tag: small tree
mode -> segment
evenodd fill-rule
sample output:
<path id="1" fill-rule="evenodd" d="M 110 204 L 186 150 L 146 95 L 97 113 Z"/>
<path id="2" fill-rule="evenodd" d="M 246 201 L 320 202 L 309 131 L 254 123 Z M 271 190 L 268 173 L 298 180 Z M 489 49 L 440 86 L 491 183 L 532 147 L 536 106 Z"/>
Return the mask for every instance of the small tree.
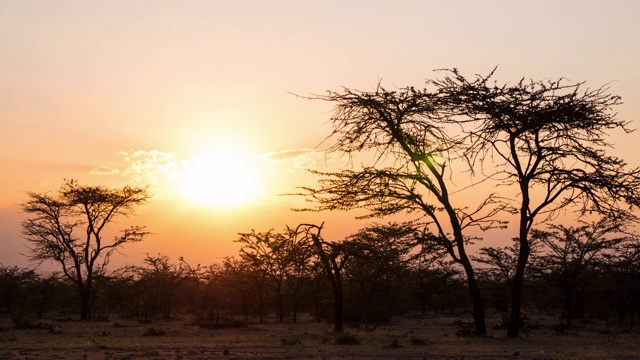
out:
<path id="1" fill-rule="evenodd" d="M 321 233 L 324 223 L 320 225 L 308 224 L 301 224 L 297 227 L 295 232 L 304 241 L 310 242 L 314 248 L 314 253 L 319 259 L 327 279 L 331 285 L 333 291 L 334 315 L 334 330 L 339 333 L 342 333 L 344 329 L 343 318 L 344 301 L 343 294 L 342 271 L 352 253 L 349 249 L 349 244 L 345 242 L 339 243 L 328 242 L 323 239 Z"/>
<path id="2" fill-rule="evenodd" d="M 630 329 L 634 329 L 635 319 L 636 315 L 640 312 L 640 239 L 636 236 L 631 239 L 617 246 L 613 252 L 604 253 L 598 268 L 602 271 L 607 290 L 607 301 L 617 314 L 617 319 L 618 325 Z"/>
<path id="3" fill-rule="evenodd" d="M 296 323 L 298 314 L 301 304 L 304 291 L 309 285 L 313 271 L 311 261 L 314 253 L 312 244 L 306 241 L 299 239 L 294 229 L 287 227 L 287 232 L 289 240 L 288 246 L 289 260 L 289 264 L 286 279 L 286 286 L 289 296 L 292 308 L 293 316 L 292 322 Z"/>
<path id="4" fill-rule="evenodd" d="M 284 319 L 284 289 L 285 281 L 291 276 L 292 266 L 297 259 L 298 255 L 296 251 L 293 232 L 288 229 L 283 233 L 276 233 L 271 230 L 265 233 L 259 233 L 254 230 L 250 233 L 241 233 L 240 238 L 235 241 L 242 244 L 241 252 L 240 256 L 244 259 L 252 264 L 259 271 L 263 271 L 266 276 L 271 280 L 272 288 L 276 296 L 278 318 L 281 323 Z"/>
<path id="5" fill-rule="evenodd" d="M 628 235 L 625 234 L 625 225 L 614 219 L 604 218 L 596 222 L 588 223 L 584 221 L 579 221 L 582 226 L 574 227 L 566 227 L 562 225 L 549 225 L 549 231 L 532 230 L 532 239 L 539 240 L 544 247 L 543 261 L 546 278 L 561 289 L 564 299 L 566 325 L 569 330 L 572 326 L 574 296 L 579 288 L 584 284 L 586 271 L 598 263 L 598 257 L 628 239 Z"/>
<path id="6" fill-rule="evenodd" d="M 490 266 L 484 271 L 494 279 L 506 283 L 510 291 L 512 288 L 519 251 L 519 242 L 518 238 L 512 238 L 512 245 L 501 247 L 482 247 L 479 252 L 478 256 L 474 256 L 473 260 Z M 540 260 L 538 255 L 539 247 L 539 243 L 535 238 L 530 240 L 530 244 L 531 250 L 529 262 L 532 266 L 528 270 L 531 272 L 539 271 Z"/>
<path id="7" fill-rule="evenodd" d="M 19 328 L 25 325 L 29 320 L 29 303 L 35 295 L 36 285 L 40 278 L 36 272 L 32 269 L 21 268 L 17 266 L 10 267 L 6 267 L 0 264 L 0 300 L 9 314 L 15 326 Z"/>
<path id="8" fill-rule="evenodd" d="M 137 268 L 138 276 L 136 287 L 138 288 L 137 299 L 142 302 L 142 307 L 143 313 L 141 318 L 145 321 L 151 321 L 155 319 L 157 313 L 160 309 L 164 320 L 170 320 L 173 308 L 177 299 L 178 289 L 180 284 L 188 275 L 183 261 L 177 264 L 172 264 L 169 256 L 159 254 L 154 256 L 148 254 L 144 260 L 146 266 Z"/>
<path id="9" fill-rule="evenodd" d="M 83 186 L 74 180 L 66 180 L 57 195 L 41 194 L 28 191 L 28 200 L 22 204 L 22 209 L 27 215 L 27 220 L 22 222 L 22 234 L 30 245 L 30 260 L 39 264 L 45 261 L 53 261 L 59 263 L 66 278 L 77 287 L 80 300 L 80 316 L 82 320 L 90 320 L 91 314 L 92 288 L 95 276 L 104 272 L 112 254 L 120 248 L 129 243 L 142 241 L 148 233 L 144 227 L 134 226 L 124 230 L 110 242 L 103 238 L 103 232 L 112 221 L 119 216 L 127 216 L 132 214 L 135 207 L 145 203 L 149 197 L 148 190 L 126 186 L 121 189 L 112 189 L 101 186 Z"/>
<path id="10" fill-rule="evenodd" d="M 216 265 L 212 265 L 209 272 L 214 276 L 223 292 L 234 305 L 228 304 L 230 308 L 238 310 L 242 313 L 244 321 L 248 321 L 250 306 L 252 304 L 251 299 L 255 297 L 256 287 L 254 284 L 255 279 L 252 278 L 251 264 L 246 261 L 232 257 L 225 257 L 221 263 Z"/>
<path id="11" fill-rule="evenodd" d="M 440 312 L 442 313 L 451 308 L 456 308 L 461 304 L 456 297 L 458 288 L 463 287 L 461 274 L 455 262 L 429 250 L 425 251 L 421 251 L 415 255 L 410 264 L 412 268 L 412 276 L 414 283 L 414 296 L 417 300 L 422 315 L 426 314 L 428 308 L 435 313 Z"/>
<path id="12" fill-rule="evenodd" d="M 416 225 L 410 222 L 405 223 L 371 224 L 350 235 L 347 239 L 353 251 L 353 256 L 345 268 L 347 277 L 350 282 L 356 284 L 360 295 L 358 301 L 354 301 L 350 306 L 354 315 L 368 322 L 383 322 L 390 321 L 393 313 L 406 304 L 407 293 L 402 291 L 407 289 L 409 263 L 412 257 L 410 253 L 417 246 Z"/>

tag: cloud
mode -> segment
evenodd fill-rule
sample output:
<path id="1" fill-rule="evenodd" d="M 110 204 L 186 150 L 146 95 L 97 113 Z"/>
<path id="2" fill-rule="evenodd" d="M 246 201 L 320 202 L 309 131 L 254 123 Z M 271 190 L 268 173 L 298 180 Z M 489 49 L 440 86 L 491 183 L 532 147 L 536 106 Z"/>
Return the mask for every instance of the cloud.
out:
<path id="1" fill-rule="evenodd" d="M 116 168 L 114 168 L 107 166 L 99 166 L 92 168 L 89 172 L 90 174 L 105 175 L 112 175 L 119 174 L 120 170 Z"/>
<path id="2" fill-rule="evenodd" d="M 299 170 L 313 169 L 317 168 L 318 162 L 324 159 L 324 152 L 311 148 L 298 148 L 296 149 L 286 149 L 261 155 L 262 158 L 270 162 L 284 164 L 287 171 L 292 172 Z"/>
<path id="3" fill-rule="evenodd" d="M 154 184 L 163 176 L 177 169 L 180 165 L 180 161 L 175 154 L 158 150 L 152 150 L 148 151 L 140 150 L 131 150 L 121 152 L 117 155 L 123 156 L 125 161 L 129 166 L 121 173 L 138 181 L 142 181 L 147 183 Z"/>
<path id="4" fill-rule="evenodd" d="M 314 152 L 316 150 L 309 148 L 302 148 L 298 149 L 287 149 L 266 154 L 262 155 L 264 159 L 272 161 L 278 161 L 282 160 L 293 159 L 308 155 L 309 154 Z"/>

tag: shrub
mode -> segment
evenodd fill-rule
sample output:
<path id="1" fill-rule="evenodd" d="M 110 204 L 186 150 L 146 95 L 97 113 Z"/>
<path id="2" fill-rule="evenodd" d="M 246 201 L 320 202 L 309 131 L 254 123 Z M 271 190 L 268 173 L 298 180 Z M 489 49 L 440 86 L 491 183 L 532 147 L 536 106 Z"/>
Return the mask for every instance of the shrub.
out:
<path id="1" fill-rule="evenodd" d="M 360 344 L 360 340 L 355 336 L 351 334 L 348 334 L 345 333 L 338 335 L 335 340 L 336 345 L 355 345 Z"/>
<path id="2" fill-rule="evenodd" d="M 165 336 L 166 334 L 166 332 L 165 331 L 161 329 L 157 329 L 154 327 L 148 327 L 143 334 L 143 336 Z"/>

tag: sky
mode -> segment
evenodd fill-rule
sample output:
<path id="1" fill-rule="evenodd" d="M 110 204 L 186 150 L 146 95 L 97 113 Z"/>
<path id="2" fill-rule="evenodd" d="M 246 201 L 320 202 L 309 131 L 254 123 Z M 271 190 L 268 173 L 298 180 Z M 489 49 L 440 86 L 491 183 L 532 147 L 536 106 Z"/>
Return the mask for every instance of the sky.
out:
<path id="1" fill-rule="evenodd" d="M 207 265 L 238 253 L 238 232 L 282 230 L 288 225 L 325 222 L 325 238 L 342 239 L 372 221 L 355 221 L 352 213 L 299 213 L 290 210 L 305 204 L 300 197 L 282 196 L 317 182 L 305 169 L 338 169 L 345 166 L 342 159 L 327 159 L 318 147 L 330 130 L 331 104 L 299 98 L 345 87 L 372 91 L 379 81 L 386 87 L 423 86 L 425 79 L 435 77 L 434 69 L 457 68 L 465 75 L 486 74 L 498 65 L 496 78 L 509 83 L 523 78 L 554 79 L 561 77 L 596 88 L 606 84 L 612 93 L 622 96 L 624 104 L 617 108 L 619 118 L 631 121 L 631 128 L 640 128 L 640 26 L 638 1 L 537 0 L 401 1 L 349 0 L 265 1 L 60 1 L 0 0 L 0 264 L 27 266 L 27 249 L 20 235 L 20 222 L 25 218 L 18 205 L 26 199 L 26 192 L 55 192 L 66 179 L 76 179 L 84 185 L 147 186 L 154 197 L 130 218 L 117 220 L 112 229 L 132 224 L 145 225 L 152 234 L 146 241 L 128 246 L 111 261 L 115 265 L 138 264 L 147 255 L 165 254 L 175 259 L 182 256 L 190 263 Z M 614 134 L 612 152 L 639 167 L 640 133 Z"/>

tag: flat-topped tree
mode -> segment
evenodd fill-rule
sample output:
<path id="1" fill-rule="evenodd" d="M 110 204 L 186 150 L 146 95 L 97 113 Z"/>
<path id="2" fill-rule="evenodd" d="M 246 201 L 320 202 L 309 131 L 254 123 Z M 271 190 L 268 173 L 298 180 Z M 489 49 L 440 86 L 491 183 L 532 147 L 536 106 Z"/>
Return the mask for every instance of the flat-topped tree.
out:
<path id="1" fill-rule="evenodd" d="M 475 209 L 455 205 L 451 200 L 452 176 L 451 164 L 458 166 L 456 173 L 472 170 L 461 154 L 465 151 L 465 139 L 452 136 L 443 124 L 440 102 L 436 94 L 409 87 L 390 92 L 379 85 L 374 91 L 368 92 L 344 88 L 342 92 L 329 92 L 325 95 L 311 98 L 335 103 L 335 110 L 330 120 L 333 128 L 326 140 L 328 155 L 345 155 L 349 157 L 362 153 L 372 155 L 369 162 L 362 164 L 361 168 L 331 172 L 311 171 L 322 177 L 317 187 L 304 187 L 301 194 L 317 205 L 309 210 L 314 211 L 364 209 L 370 211 L 362 218 L 381 217 L 401 213 L 412 213 L 426 219 L 436 236 L 423 237 L 434 241 L 464 268 L 474 308 L 475 331 L 478 336 L 486 336 L 484 307 L 472 264 L 469 259 L 465 246 L 469 239 L 463 232 L 467 227 L 478 226 L 484 229 L 504 225 L 493 216 L 504 207 L 496 204 L 491 194 Z"/>
<path id="2" fill-rule="evenodd" d="M 30 260 L 39 264 L 45 261 L 52 261 L 60 265 L 64 275 L 78 288 L 80 300 L 80 313 L 82 321 L 91 319 L 92 286 L 95 276 L 103 273 L 113 253 L 126 244 L 141 241 L 149 234 L 144 227 L 135 226 L 122 230 L 120 235 L 111 240 L 103 239 L 103 232 L 116 217 L 132 215 L 135 207 L 146 203 L 149 197 L 146 189 L 126 186 L 120 189 L 112 189 L 101 186 L 84 186 L 73 180 L 66 180 L 56 195 L 27 192 L 28 199 L 21 205 L 28 218 L 21 223 L 23 236 L 29 243 Z"/>
<path id="3" fill-rule="evenodd" d="M 620 104 L 620 97 L 608 93 L 609 88 L 585 89 L 584 83 L 567 84 L 567 80 L 528 81 L 522 80 L 514 84 L 499 85 L 492 78 L 494 73 L 469 80 L 455 70 L 449 70 L 444 79 L 428 82 L 438 89 L 443 106 L 448 107 L 452 121 L 463 127 L 473 142 L 466 152 L 474 164 L 480 164 L 487 176 L 502 185 L 515 188 L 520 194 L 514 200 L 519 218 L 518 229 L 519 252 L 512 285 L 511 316 L 507 336 L 514 337 L 518 336 L 523 279 L 530 252 L 529 234 L 534 224 L 554 219 L 571 207 L 580 214 L 598 213 L 606 217 L 637 220 L 631 211 L 640 204 L 640 168 L 629 169 L 623 160 L 607 154 L 606 150 L 612 147 L 605 139 L 611 130 L 620 130 L 629 133 L 628 122 L 617 119 L 611 108 Z"/>
<path id="4" fill-rule="evenodd" d="M 578 221 L 578 226 L 567 226 L 556 224 L 550 224 L 547 230 L 532 229 L 531 238 L 540 242 L 544 247 L 544 253 L 541 257 L 543 260 L 541 269 L 543 277 L 561 289 L 564 296 L 565 316 L 567 330 L 572 328 L 574 298 L 580 287 L 585 281 L 589 269 L 595 265 L 603 262 L 603 255 L 609 252 L 614 253 L 617 247 L 623 247 L 632 241 L 635 237 L 629 231 L 624 219 L 603 218 L 594 222 Z"/>
<path id="5" fill-rule="evenodd" d="M 265 232 L 257 232 L 253 229 L 251 233 L 239 233 L 240 237 L 235 242 L 241 243 L 240 257 L 249 264 L 258 274 L 263 273 L 269 279 L 277 301 L 277 311 L 280 323 L 284 321 L 284 302 L 285 288 L 289 285 L 288 290 L 294 293 L 299 290 L 302 273 L 309 267 L 309 261 L 311 253 L 308 243 L 297 241 L 297 234 L 294 229 L 287 227 L 283 232 L 279 233 L 272 230 Z M 297 304 L 294 300 L 294 323 L 297 319 Z M 259 300 L 262 304 L 262 294 Z"/>

